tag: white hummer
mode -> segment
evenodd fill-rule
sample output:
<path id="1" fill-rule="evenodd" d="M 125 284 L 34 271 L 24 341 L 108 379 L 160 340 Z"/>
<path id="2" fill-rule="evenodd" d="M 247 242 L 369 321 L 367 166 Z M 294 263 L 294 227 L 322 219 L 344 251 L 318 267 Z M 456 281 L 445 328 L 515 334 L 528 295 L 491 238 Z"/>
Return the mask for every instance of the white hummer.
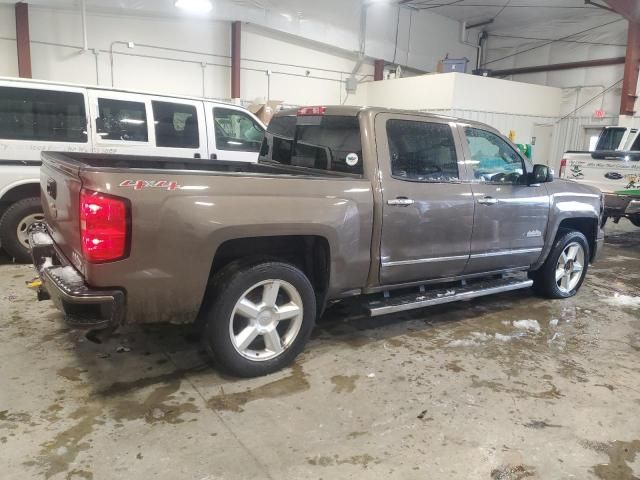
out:
<path id="1" fill-rule="evenodd" d="M 636 226 L 640 227 L 640 132 L 637 128 L 615 127 L 605 127 L 600 134 L 594 151 L 567 151 L 564 155 L 560 165 L 560 177 L 591 185 L 598 188 L 604 193 L 605 205 L 605 218 L 612 218 L 616 223 L 623 217 L 627 218 Z"/>

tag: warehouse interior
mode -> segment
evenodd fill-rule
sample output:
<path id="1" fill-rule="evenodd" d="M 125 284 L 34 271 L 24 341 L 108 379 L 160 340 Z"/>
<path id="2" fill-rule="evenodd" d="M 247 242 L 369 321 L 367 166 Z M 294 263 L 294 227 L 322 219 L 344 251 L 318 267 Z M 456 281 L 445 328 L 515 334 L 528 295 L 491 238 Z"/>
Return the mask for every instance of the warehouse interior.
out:
<path id="1" fill-rule="evenodd" d="M 637 102 L 640 61 L 640 1 L 631 0 L 0 0 L 0 461 L 3 478 L 60 480 L 157 479 L 557 479 L 632 480 L 640 476 L 640 245 L 640 109 Z M 278 348 L 286 350 L 308 326 L 308 344 L 276 370 L 229 370 L 210 335 L 226 307 L 216 299 L 241 284 L 241 274 L 277 263 L 298 272 L 312 289 L 313 307 L 292 272 L 260 278 L 255 285 L 278 284 L 271 310 L 255 312 L 256 333 L 279 314 L 280 284 L 290 304 L 315 313 Z M 334 116 L 359 122 L 358 147 L 344 147 L 340 166 L 308 174 L 290 152 L 285 176 L 272 167 L 287 117 L 293 121 L 292 144 L 310 148 L 300 129 L 323 125 Z M 415 178 L 393 166 L 401 150 L 378 120 L 396 117 L 451 127 L 451 144 L 426 142 L 433 151 L 450 151 L 459 177 L 445 178 L 445 167 Z M 105 201 L 122 198 L 124 244 L 120 256 L 91 258 L 84 234 L 91 217 L 84 204 L 86 188 Z M 500 184 L 475 203 L 482 182 L 469 131 L 484 129 L 510 149 L 523 167 L 522 180 Z M 15 132 L 38 131 L 36 97 L 18 97 L 30 91 L 51 93 L 61 104 L 82 93 L 80 137 L 86 144 Z M 121 131 L 111 141 L 102 117 L 103 99 L 147 105 L 142 117 L 119 118 Z M 161 143 L 161 102 L 181 102 L 198 115 L 170 121 L 184 152 Z M 218 112 L 249 118 L 256 138 L 229 135 L 228 148 L 220 147 Z M 95 316 L 112 316 L 94 329 L 70 303 L 81 287 L 86 298 L 109 297 L 114 307 L 89 310 Z M 469 263 L 496 259 L 507 249 L 512 263 L 467 273 Z M 245 288 L 222 331 L 234 340 L 234 318 L 251 291 Z M 522 274 L 518 288 L 483 287 L 480 281 L 512 282 L 511 274 Z M 464 261 L 459 273 L 428 273 L 456 259 Z M 195 118 L 200 143 L 189 150 L 187 131 Z M 539 286 L 548 271 L 562 295 Z M 439 244 L 417 260 L 411 250 L 432 242 Z M 490 205 L 512 207 L 509 214 L 479 213 Z M 469 236 L 464 254 L 453 250 L 461 232 Z M 477 231 L 489 238 L 484 249 L 473 250 Z M 45 271 L 59 267 L 73 274 L 52 279 Z M 53 280 L 72 285 L 60 294 L 52 291 Z M 274 350 L 265 333 L 263 351 Z M 519 181 L 529 193 L 515 195 Z M 17 116 L 32 107 L 34 117 Z M 410 195 L 396 189 L 410 183 Z"/>

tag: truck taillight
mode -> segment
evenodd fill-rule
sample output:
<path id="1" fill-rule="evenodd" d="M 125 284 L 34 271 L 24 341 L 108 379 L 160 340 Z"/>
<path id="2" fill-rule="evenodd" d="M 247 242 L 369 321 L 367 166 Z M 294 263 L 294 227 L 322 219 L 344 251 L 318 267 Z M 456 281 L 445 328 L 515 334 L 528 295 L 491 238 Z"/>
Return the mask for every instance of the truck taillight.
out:
<path id="1" fill-rule="evenodd" d="M 564 178 L 565 177 L 565 173 L 567 161 L 566 159 L 562 159 L 560 163 L 560 170 L 559 174 L 560 178 Z"/>
<path id="2" fill-rule="evenodd" d="M 298 109 L 297 114 L 299 116 L 315 116 L 324 115 L 326 110 L 326 107 L 322 106 L 310 106 L 306 107 L 302 107 Z"/>
<path id="3" fill-rule="evenodd" d="M 128 247 L 129 219 L 129 206 L 127 200 L 82 188 L 80 195 L 80 226 L 83 257 L 90 263 L 100 263 L 118 260 L 126 256 Z"/>

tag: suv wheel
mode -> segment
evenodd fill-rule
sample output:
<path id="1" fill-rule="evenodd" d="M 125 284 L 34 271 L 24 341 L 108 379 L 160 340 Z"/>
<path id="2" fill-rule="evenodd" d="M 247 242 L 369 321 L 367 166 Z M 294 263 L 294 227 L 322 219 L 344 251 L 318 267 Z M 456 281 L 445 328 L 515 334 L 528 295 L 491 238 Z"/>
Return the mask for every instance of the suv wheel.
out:
<path id="1" fill-rule="evenodd" d="M 634 226 L 639 227 L 640 227 L 640 214 L 635 214 L 628 217 L 630 221 Z"/>
<path id="2" fill-rule="evenodd" d="M 292 265 L 275 261 L 226 266 L 214 281 L 210 294 L 211 304 L 204 320 L 203 341 L 207 350 L 217 364 L 230 373 L 242 377 L 253 377 L 269 374 L 290 364 L 303 349 L 311 333 L 315 320 L 316 305 L 313 287 L 302 271 Z"/>
<path id="3" fill-rule="evenodd" d="M 36 222 L 44 220 L 40 198 L 36 197 L 31 197 L 19 201 L 10 206 L 5 212 L 0 221 L 0 243 L 6 252 L 19 263 L 29 263 L 31 262 L 27 231 L 30 225 Z"/>
<path id="4" fill-rule="evenodd" d="M 549 298 L 567 298 L 575 295 L 581 286 L 587 273 L 589 258 L 589 246 L 586 238 L 581 232 L 568 230 L 561 230 L 558 235 L 553 247 L 541 269 L 533 274 L 534 290 Z"/>

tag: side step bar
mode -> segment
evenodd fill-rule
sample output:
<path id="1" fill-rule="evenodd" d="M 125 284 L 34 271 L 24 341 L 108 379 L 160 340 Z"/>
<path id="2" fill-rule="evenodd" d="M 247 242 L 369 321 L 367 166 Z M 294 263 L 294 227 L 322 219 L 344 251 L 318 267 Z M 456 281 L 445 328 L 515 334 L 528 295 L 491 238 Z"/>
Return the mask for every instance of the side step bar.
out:
<path id="1" fill-rule="evenodd" d="M 462 300 L 466 300 L 483 296 L 532 287 L 533 281 L 528 279 L 524 280 L 520 278 L 507 277 L 476 282 L 472 284 L 439 289 L 418 293 L 406 294 L 369 302 L 367 306 L 370 316 L 376 316 L 383 315 L 421 308 Z"/>

